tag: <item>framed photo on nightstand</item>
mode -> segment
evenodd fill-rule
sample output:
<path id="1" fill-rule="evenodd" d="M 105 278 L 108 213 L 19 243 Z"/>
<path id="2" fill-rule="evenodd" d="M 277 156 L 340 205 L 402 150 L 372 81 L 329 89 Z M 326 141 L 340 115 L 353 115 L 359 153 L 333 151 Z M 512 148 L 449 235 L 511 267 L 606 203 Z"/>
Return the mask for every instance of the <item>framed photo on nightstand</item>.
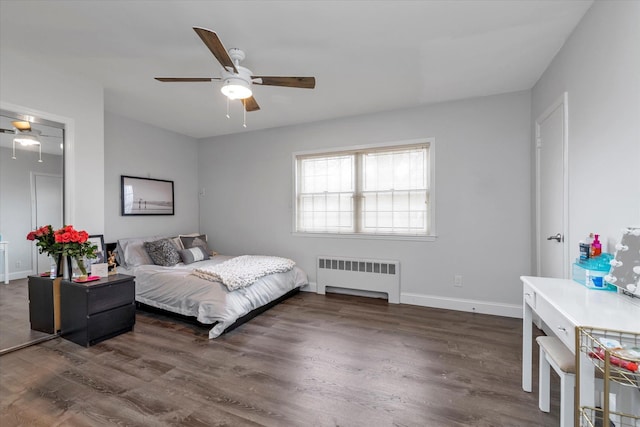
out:
<path id="1" fill-rule="evenodd" d="M 107 261 L 103 235 L 89 235 L 88 242 L 97 247 L 96 253 L 97 257 L 89 260 L 91 264 L 100 263 L 106 263 Z"/>

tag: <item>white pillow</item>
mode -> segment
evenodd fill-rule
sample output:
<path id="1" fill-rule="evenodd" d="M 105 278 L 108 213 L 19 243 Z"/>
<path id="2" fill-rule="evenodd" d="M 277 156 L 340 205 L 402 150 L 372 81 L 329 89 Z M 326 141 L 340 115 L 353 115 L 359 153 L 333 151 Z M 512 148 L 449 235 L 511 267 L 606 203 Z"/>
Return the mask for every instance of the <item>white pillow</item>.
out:
<path id="1" fill-rule="evenodd" d="M 118 263 L 125 268 L 135 267 L 141 265 L 154 265 L 153 261 L 149 256 L 144 246 L 144 242 L 159 240 L 165 236 L 150 236 L 152 237 L 119 239 L 117 245 L 117 252 L 119 256 Z"/>
<path id="2" fill-rule="evenodd" d="M 182 242 L 179 236 L 178 237 L 174 237 L 170 238 L 171 241 L 178 251 L 184 249 Z"/>

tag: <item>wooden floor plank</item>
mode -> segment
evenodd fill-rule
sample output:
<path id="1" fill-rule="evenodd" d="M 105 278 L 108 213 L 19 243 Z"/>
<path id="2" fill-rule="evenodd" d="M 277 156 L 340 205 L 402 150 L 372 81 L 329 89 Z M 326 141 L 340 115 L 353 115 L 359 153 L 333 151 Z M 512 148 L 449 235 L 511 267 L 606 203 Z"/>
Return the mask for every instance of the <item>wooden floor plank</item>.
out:
<path id="1" fill-rule="evenodd" d="M 551 426 L 559 424 L 558 380 L 552 380 L 552 409 L 548 415 L 537 410 L 537 393 L 525 393 L 521 388 L 521 320 L 413 306 L 388 304 L 382 300 L 334 294 L 320 295 L 300 293 L 226 335 L 209 341 L 207 328 L 157 313 L 137 312 L 135 330 L 86 349 L 60 338 L 0 356 L 0 413 L 3 427 L 26 425 L 235 426 Z M 537 351 L 533 351 L 534 369 L 537 365 Z"/>

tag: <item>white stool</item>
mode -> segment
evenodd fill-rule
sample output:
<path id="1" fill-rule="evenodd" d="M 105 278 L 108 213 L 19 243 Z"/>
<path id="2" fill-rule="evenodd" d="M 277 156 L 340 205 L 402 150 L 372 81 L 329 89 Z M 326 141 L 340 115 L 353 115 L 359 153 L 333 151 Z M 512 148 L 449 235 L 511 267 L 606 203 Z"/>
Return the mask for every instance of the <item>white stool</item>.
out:
<path id="1" fill-rule="evenodd" d="M 539 365 L 539 407 L 541 411 L 549 412 L 550 408 L 550 367 L 554 367 L 553 368 L 560 378 L 561 397 L 560 402 L 560 427 L 572 427 L 574 424 L 574 397 L 575 375 L 575 356 L 557 337 L 543 336 L 535 338 L 540 348 Z"/>

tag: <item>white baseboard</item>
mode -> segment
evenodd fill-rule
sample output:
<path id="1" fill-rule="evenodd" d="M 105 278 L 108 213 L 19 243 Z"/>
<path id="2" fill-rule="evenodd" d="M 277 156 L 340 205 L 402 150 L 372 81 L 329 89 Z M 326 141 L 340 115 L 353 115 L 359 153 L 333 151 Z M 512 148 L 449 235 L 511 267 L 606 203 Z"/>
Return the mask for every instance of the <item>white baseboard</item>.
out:
<path id="1" fill-rule="evenodd" d="M 522 318 L 522 305 L 508 304 L 495 302 L 465 299 L 454 298 L 408 293 L 401 293 L 400 303 L 429 307 L 494 315 L 516 318 Z"/>
<path id="2" fill-rule="evenodd" d="M 516 318 L 522 318 L 522 306 L 518 305 L 476 300 L 452 298 L 410 293 L 401 293 L 400 299 L 400 303 L 428 307 L 470 312 L 502 316 Z M 385 294 L 328 287 L 326 292 L 339 293 L 369 297 L 386 298 Z M 317 287 L 315 282 L 311 282 L 300 289 L 303 291 L 312 292 L 316 292 Z"/>
<path id="3" fill-rule="evenodd" d="M 17 271 L 15 272 L 9 271 L 9 280 L 13 280 L 26 278 L 34 272 L 31 271 Z M 1 280 L 4 280 L 4 272 L 0 277 Z"/>
<path id="4" fill-rule="evenodd" d="M 316 282 L 310 282 L 306 285 L 301 287 L 300 289 L 301 291 L 310 292 L 316 293 L 317 289 L 317 286 Z"/>

